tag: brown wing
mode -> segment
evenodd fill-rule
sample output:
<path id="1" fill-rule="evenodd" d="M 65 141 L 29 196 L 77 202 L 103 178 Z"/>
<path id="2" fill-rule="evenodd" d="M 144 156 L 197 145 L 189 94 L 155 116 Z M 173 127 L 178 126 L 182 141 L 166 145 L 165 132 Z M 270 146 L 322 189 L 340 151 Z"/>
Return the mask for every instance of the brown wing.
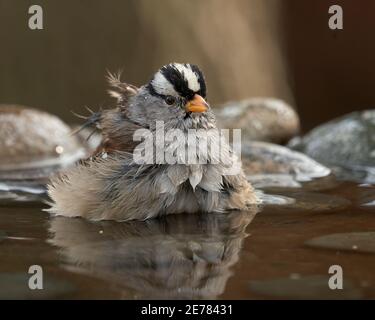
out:
<path id="1" fill-rule="evenodd" d="M 115 109 L 103 111 L 100 123 L 100 130 L 102 134 L 102 142 L 93 155 L 104 152 L 109 153 L 116 151 L 133 152 L 134 148 L 140 143 L 137 141 L 133 141 L 133 136 L 135 131 L 144 127 L 133 122 L 127 118 L 126 114 L 126 110 L 120 107 Z"/>
<path id="2" fill-rule="evenodd" d="M 111 88 L 108 92 L 110 96 L 116 99 L 120 105 L 123 105 L 127 103 L 130 97 L 137 94 L 139 90 L 139 88 L 133 85 L 122 82 L 121 81 L 120 79 L 121 73 L 113 74 L 108 71 L 107 80 Z"/>
<path id="3" fill-rule="evenodd" d="M 91 112 L 90 116 L 86 118 L 86 122 L 81 127 L 78 131 L 89 126 L 95 126 L 102 136 L 102 142 L 90 157 L 95 156 L 103 152 L 110 153 L 114 151 L 121 151 L 132 152 L 134 148 L 139 142 L 133 142 L 133 135 L 135 130 L 142 128 L 142 126 L 131 121 L 127 116 L 127 105 L 130 98 L 138 93 L 139 89 L 135 86 L 130 84 L 124 83 L 120 81 L 120 74 L 112 74 L 108 71 L 107 79 L 111 88 L 108 92 L 113 97 L 117 99 L 118 107 L 107 110 L 102 110 L 98 112 Z"/>

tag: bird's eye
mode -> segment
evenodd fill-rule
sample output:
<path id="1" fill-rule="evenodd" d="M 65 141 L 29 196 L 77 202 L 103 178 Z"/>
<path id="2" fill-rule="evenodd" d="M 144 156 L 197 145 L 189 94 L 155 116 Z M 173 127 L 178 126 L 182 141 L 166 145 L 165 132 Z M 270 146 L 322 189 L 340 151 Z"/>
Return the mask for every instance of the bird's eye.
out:
<path id="1" fill-rule="evenodd" d="M 165 102 L 169 105 L 173 105 L 176 101 L 176 98 L 172 96 L 168 96 L 165 98 Z"/>

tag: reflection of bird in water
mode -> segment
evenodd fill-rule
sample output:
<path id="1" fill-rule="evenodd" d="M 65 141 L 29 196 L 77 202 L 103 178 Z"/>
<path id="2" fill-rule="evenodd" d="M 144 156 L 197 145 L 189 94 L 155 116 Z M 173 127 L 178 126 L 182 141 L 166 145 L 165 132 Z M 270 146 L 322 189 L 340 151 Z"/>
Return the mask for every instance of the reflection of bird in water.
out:
<path id="1" fill-rule="evenodd" d="M 123 83 L 113 77 L 109 81 L 116 92 L 111 92 L 119 99 L 117 108 L 94 113 L 86 122 L 95 125 L 101 131 L 103 138 L 102 143 L 92 158 L 83 162 L 52 179 L 48 187 L 50 196 L 53 201 L 50 212 L 65 216 L 81 216 L 93 220 L 143 220 L 166 214 L 206 212 L 224 212 L 230 210 L 245 210 L 248 206 L 259 202 L 255 192 L 242 172 L 241 163 L 226 141 L 217 131 L 215 116 L 206 101 L 206 84 L 202 73 L 196 65 L 174 63 L 162 67 L 153 77 L 149 83 L 139 88 Z M 145 153 L 164 144 L 160 156 L 152 154 L 140 163 L 133 158 L 133 150 L 141 144 L 133 135 L 151 133 L 151 145 L 144 141 Z M 158 124 L 162 123 L 163 144 L 157 141 Z M 191 135 L 195 129 L 196 133 L 192 142 Z"/>
<path id="2" fill-rule="evenodd" d="M 49 242 L 59 248 L 68 268 L 76 272 L 89 273 L 95 276 L 112 282 L 120 287 L 124 298 L 154 298 L 213 299 L 223 293 L 227 281 L 231 274 L 230 269 L 238 260 L 243 240 L 246 236 L 245 229 L 255 215 L 256 209 L 252 211 L 235 212 L 228 214 L 196 215 L 173 215 L 141 222 L 135 222 L 122 223 L 107 221 L 97 222 L 90 222 L 80 219 L 70 219 L 62 217 L 52 218 L 50 227 L 51 237 Z"/>

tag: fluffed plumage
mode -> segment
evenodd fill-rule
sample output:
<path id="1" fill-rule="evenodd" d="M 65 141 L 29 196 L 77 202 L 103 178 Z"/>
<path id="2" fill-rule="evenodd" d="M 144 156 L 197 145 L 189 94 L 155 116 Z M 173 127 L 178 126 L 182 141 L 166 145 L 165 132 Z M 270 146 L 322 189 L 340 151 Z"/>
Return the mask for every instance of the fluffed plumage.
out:
<path id="1" fill-rule="evenodd" d="M 53 204 L 49 211 L 58 215 L 69 216 L 80 216 L 95 220 L 111 219 L 118 220 L 146 219 L 166 214 L 205 212 L 223 212 L 236 209 L 246 209 L 248 205 L 259 203 L 257 196 L 243 174 L 240 161 L 235 156 L 227 143 L 221 143 L 239 170 L 236 174 L 228 174 L 228 162 L 216 158 L 212 151 L 208 151 L 203 164 L 197 156 L 197 163 L 179 162 L 173 164 L 152 162 L 138 164 L 134 159 L 134 151 L 140 142 L 134 140 L 134 134 L 140 129 L 150 130 L 154 135 L 157 129 L 156 121 L 164 121 L 164 130 L 179 129 L 185 137 L 190 129 L 201 129 L 203 133 L 216 128 L 216 121 L 211 109 L 205 101 L 206 87 L 202 72 L 195 65 L 174 63 L 163 67 L 157 72 L 148 84 L 139 88 L 121 82 L 117 76 L 109 75 L 108 79 L 112 89 L 109 93 L 118 100 L 118 105 L 115 109 L 105 110 L 93 114 L 87 119 L 86 124 L 95 125 L 102 135 L 102 143 L 90 158 L 81 162 L 74 167 L 52 178 L 48 188 Z M 176 155 L 176 150 L 172 148 L 172 144 L 166 144 L 165 157 Z M 181 146 L 188 152 L 189 145 Z"/>

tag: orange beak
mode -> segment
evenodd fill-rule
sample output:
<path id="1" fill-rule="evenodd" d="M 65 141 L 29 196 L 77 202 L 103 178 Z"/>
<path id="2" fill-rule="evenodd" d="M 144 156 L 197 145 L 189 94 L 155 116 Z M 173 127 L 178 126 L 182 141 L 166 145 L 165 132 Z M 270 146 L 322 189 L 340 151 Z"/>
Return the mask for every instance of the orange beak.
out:
<path id="1" fill-rule="evenodd" d="M 192 100 L 189 101 L 185 106 L 187 112 L 201 113 L 207 111 L 208 107 L 208 105 L 206 101 L 200 95 L 196 94 L 195 94 Z"/>

